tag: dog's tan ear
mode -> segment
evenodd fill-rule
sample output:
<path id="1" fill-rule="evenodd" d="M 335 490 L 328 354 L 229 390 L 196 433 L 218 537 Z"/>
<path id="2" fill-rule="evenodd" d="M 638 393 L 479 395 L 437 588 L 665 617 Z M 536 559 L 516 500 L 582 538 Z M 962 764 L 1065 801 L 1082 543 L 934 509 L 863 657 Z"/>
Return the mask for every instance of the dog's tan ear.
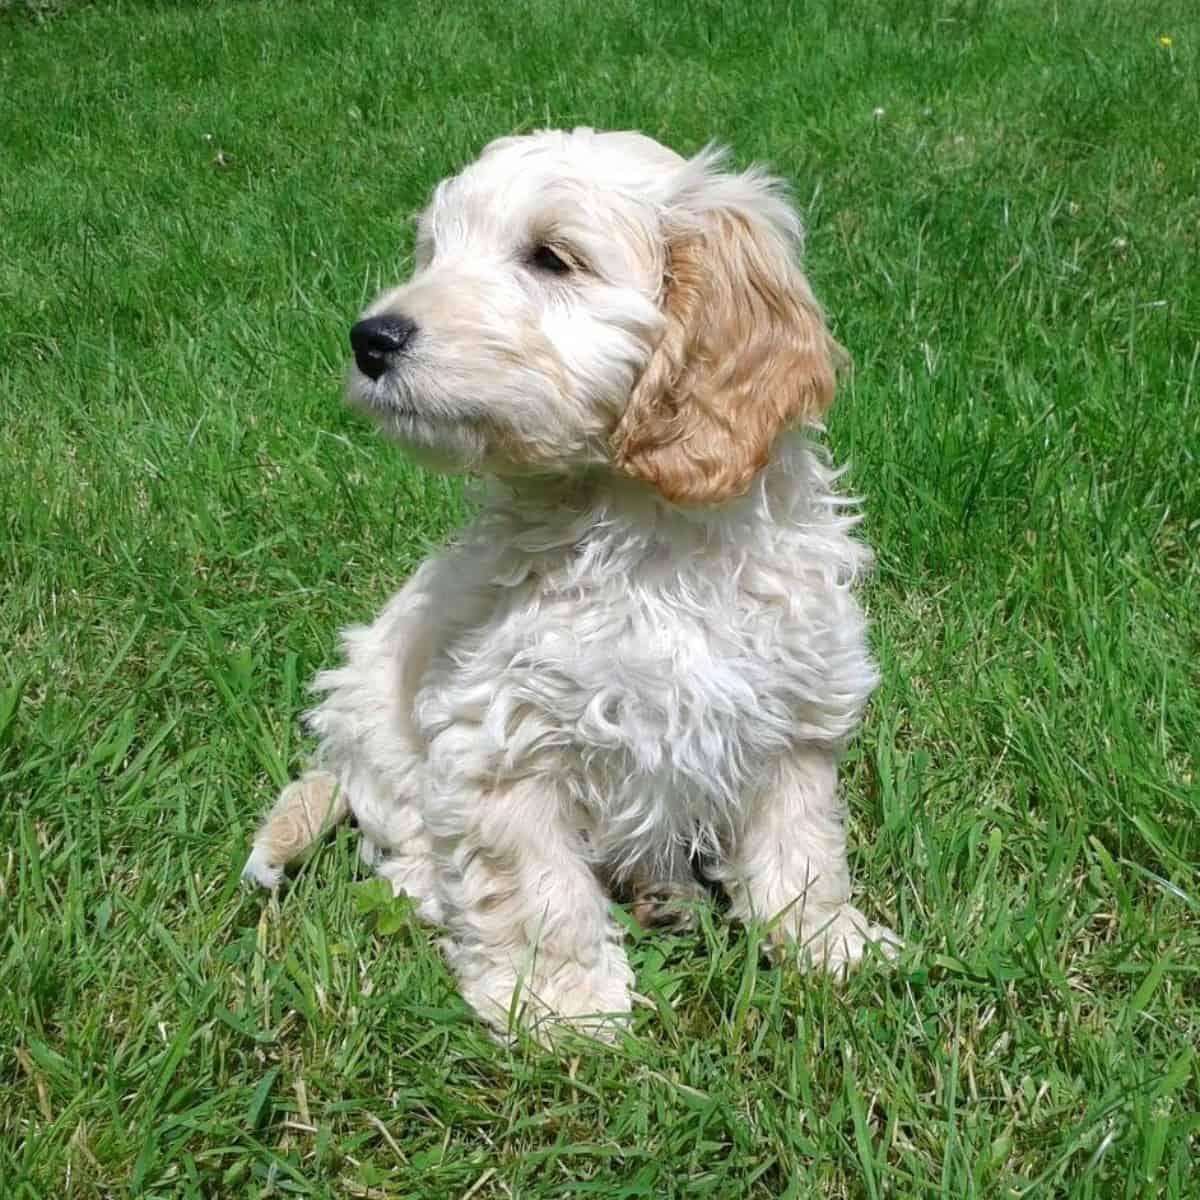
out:
<path id="1" fill-rule="evenodd" d="M 717 502 L 746 493 L 756 473 L 767 463 L 773 441 L 781 429 L 799 422 L 818 422 L 833 401 L 836 371 L 847 358 L 825 326 L 821 310 L 793 255 L 799 223 L 768 180 L 752 172 L 742 176 L 721 175 L 714 205 L 694 215 L 668 243 L 663 309 L 666 320 L 663 335 L 637 385 L 612 440 L 617 467 L 655 486 L 669 501 L 693 505 Z"/>

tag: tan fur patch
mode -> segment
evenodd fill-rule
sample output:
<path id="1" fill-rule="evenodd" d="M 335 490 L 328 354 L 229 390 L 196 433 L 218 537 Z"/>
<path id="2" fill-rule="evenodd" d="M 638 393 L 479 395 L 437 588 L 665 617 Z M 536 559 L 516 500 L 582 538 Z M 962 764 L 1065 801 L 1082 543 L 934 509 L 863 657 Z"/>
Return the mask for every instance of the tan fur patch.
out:
<path id="1" fill-rule="evenodd" d="M 758 471 L 767 463 L 774 437 L 789 424 L 819 420 L 833 401 L 836 370 L 846 356 L 825 327 L 819 306 L 781 239 L 769 229 L 758 229 L 742 214 L 716 213 L 705 231 L 685 233 L 670 246 L 664 308 L 668 324 L 612 438 L 617 466 L 657 487 L 669 500 L 684 504 L 706 504 L 744 494 Z"/>

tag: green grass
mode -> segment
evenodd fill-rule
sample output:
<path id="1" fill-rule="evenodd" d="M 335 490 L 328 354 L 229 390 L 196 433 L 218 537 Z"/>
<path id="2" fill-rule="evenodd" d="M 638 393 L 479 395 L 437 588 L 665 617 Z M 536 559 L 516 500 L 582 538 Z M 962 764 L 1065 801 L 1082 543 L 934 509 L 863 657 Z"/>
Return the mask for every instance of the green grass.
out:
<path id="1" fill-rule="evenodd" d="M 0 14 L 0 1100 L 0 1196 L 824 1197 L 1193 1197 L 1200 1188 L 1200 782 L 1200 170 L 1196 153 L 1200 22 L 1193 2 L 837 3 L 278 3 L 15 5 Z M 296 720 L 310 673 L 333 659 L 337 626 L 367 616 L 464 514 L 459 485 L 419 473 L 338 404 L 347 323 L 375 288 L 404 270 L 414 212 L 430 186 L 496 133 L 546 124 L 639 127 L 689 151 L 715 135 L 791 177 L 810 224 L 809 272 L 858 363 L 828 432 L 862 494 L 880 568 L 867 595 L 884 681 L 846 768 L 860 903 L 911 943 L 897 970 L 868 967 L 844 988 L 760 964 L 745 931 L 706 919 L 702 938 L 637 937 L 630 947 L 646 1006 L 619 1048 L 561 1059 L 493 1045 L 463 1008 L 427 931 L 378 898 L 341 831 L 274 904 L 236 883 L 253 820 L 308 750 Z"/>

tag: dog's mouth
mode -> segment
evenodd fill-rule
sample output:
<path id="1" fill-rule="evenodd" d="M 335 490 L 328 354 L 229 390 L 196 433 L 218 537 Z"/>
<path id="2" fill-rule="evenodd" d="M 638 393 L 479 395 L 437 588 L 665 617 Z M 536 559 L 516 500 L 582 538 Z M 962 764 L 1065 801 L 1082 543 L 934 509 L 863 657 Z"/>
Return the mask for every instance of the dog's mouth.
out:
<path id="1" fill-rule="evenodd" d="M 362 409 L 374 416 L 401 417 L 417 417 L 417 412 L 404 388 L 400 386 L 391 369 L 375 376 L 362 371 L 358 364 L 352 361 L 346 369 L 346 397 L 351 406 Z"/>

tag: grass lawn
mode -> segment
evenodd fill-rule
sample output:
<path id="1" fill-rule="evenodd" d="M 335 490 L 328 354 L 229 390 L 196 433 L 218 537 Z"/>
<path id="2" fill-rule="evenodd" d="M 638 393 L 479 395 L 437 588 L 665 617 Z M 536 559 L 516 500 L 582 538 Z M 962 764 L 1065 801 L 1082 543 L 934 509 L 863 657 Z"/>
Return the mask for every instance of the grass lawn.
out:
<path id="1" fill-rule="evenodd" d="M 1193 0 L 1142 5 L 1095 0 L 922 0 L 909 4 L 547 0 L 375 3 L 216 0 L 206 4 L 8 4 L 0 27 L 0 1197 L 77 1197 L 1123 1197 L 1200 1195 L 1200 157 L 1200 16 Z M 493 1045 L 457 997 L 434 940 L 364 877 L 347 829 L 325 844 L 275 903 L 237 884 L 254 819 L 311 749 L 297 723 L 310 673 L 333 660 L 338 625 L 366 618 L 465 514 L 460 484 L 415 470 L 338 402 L 347 326 L 365 299 L 406 267 L 413 213 L 431 186 L 498 132 L 574 123 L 641 128 L 688 152 L 715 135 L 792 179 L 810 227 L 808 270 L 858 368 L 835 408 L 827 438 L 861 494 L 880 566 L 866 595 L 884 681 L 846 766 L 858 903 L 910 942 L 897 968 L 867 967 L 844 988 L 760 963 L 746 932 L 706 918 L 702 937 L 635 936 L 630 947 L 645 1006 L 621 1046 L 559 1058 Z"/>

